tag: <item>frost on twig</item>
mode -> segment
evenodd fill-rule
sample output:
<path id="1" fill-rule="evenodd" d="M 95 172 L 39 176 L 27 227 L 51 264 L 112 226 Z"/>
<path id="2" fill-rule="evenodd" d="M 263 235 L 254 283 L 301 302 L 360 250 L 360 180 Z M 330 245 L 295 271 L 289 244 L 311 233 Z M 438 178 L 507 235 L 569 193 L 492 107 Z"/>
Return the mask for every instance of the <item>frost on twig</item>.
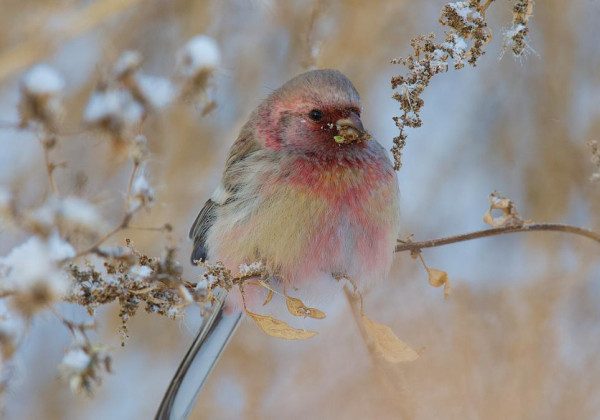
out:
<path id="1" fill-rule="evenodd" d="M 485 18 L 485 13 L 492 1 L 471 0 L 448 3 L 443 7 L 439 21 L 446 30 L 444 40 L 439 42 L 434 34 L 416 36 L 411 42 L 412 52 L 409 56 L 392 60 L 392 64 L 401 64 L 406 70 L 405 74 L 393 76 L 391 80 L 393 99 L 399 102 L 401 114 L 392 118 L 400 132 L 394 139 L 392 150 L 395 170 L 399 170 L 402 165 L 402 151 L 406 143 L 407 136 L 406 129 L 420 127 L 422 123 L 420 112 L 424 104 L 422 95 L 434 76 L 448 71 L 451 64 L 456 70 L 461 69 L 467 64 L 475 66 L 480 57 L 485 53 L 484 48 L 491 39 L 491 34 Z M 514 44 L 511 48 L 515 55 L 521 55 L 526 36 L 528 32 L 527 25 L 532 12 L 533 1 L 517 0 L 514 7 L 514 27 L 509 37 Z"/>
<path id="2" fill-rule="evenodd" d="M 122 334 L 127 337 L 127 322 L 142 306 L 146 312 L 175 318 L 182 315 L 181 309 L 198 299 L 199 294 L 194 285 L 183 280 L 181 266 L 175 259 L 175 249 L 169 247 L 161 258 L 154 258 L 138 252 L 129 241 L 127 248 L 107 249 L 99 249 L 105 257 L 94 262 L 89 262 L 83 266 L 73 263 L 69 265 L 68 270 L 74 284 L 66 299 L 70 302 L 78 304 L 86 308 L 91 316 L 98 306 L 117 301 L 120 308 L 119 315 L 122 321 Z"/>
<path id="3" fill-rule="evenodd" d="M 83 323 L 74 323 L 64 319 L 61 319 L 73 336 L 73 341 L 70 346 L 66 349 L 65 354 L 58 368 L 62 378 L 68 382 L 71 389 L 75 393 L 79 393 L 83 392 L 90 396 L 92 395 L 93 387 L 101 384 L 101 372 L 111 372 L 111 358 L 103 345 L 92 343 L 86 332 L 95 328 L 95 324 Z"/>

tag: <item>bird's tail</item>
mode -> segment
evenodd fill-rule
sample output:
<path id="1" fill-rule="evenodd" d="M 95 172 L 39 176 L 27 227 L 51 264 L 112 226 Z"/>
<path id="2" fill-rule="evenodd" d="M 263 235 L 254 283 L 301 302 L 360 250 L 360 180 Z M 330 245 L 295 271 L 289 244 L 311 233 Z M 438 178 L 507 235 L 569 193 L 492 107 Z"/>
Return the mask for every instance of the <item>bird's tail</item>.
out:
<path id="1" fill-rule="evenodd" d="M 154 420 L 178 420 L 187 418 L 193 407 L 201 389 L 229 340 L 232 336 L 241 318 L 242 312 L 238 310 L 230 314 L 225 314 L 223 310 L 226 293 L 220 293 L 211 314 L 204 322 L 198 334 L 184 357 L 165 394 Z"/>

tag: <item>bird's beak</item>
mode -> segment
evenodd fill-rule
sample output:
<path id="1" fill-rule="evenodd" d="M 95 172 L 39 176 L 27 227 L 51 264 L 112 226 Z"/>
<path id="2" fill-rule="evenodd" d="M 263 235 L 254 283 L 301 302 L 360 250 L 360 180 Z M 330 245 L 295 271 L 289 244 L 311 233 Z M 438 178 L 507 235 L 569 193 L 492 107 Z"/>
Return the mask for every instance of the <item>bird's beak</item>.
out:
<path id="1" fill-rule="evenodd" d="M 370 134 L 366 132 L 358 115 L 354 112 L 350 114 L 350 116 L 336 121 L 337 135 L 334 136 L 335 143 L 344 144 L 356 142 L 367 141 L 371 139 Z"/>

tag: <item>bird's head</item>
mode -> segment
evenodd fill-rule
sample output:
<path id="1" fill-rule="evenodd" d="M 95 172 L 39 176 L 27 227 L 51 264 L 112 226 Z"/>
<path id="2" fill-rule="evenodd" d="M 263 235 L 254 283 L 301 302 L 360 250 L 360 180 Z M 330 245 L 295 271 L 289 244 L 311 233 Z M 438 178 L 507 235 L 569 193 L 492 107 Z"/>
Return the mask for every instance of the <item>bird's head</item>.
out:
<path id="1" fill-rule="evenodd" d="M 342 148 L 363 147 L 371 137 L 364 128 L 360 117 L 361 111 L 359 95 L 349 79 L 337 70 L 313 70 L 295 77 L 271 94 L 259 108 L 257 114 L 258 120 L 257 128 L 259 137 L 263 140 L 266 147 L 278 150 L 292 150 L 308 152 L 334 152 Z"/>

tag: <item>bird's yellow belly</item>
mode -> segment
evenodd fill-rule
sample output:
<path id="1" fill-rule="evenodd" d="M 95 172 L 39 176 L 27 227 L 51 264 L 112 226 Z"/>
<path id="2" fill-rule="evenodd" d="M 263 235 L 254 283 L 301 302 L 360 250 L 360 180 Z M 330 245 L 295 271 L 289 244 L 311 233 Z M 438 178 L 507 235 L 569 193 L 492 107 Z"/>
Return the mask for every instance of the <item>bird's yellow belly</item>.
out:
<path id="1" fill-rule="evenodd" d="M 274 192 L 263 197 L 261 203 L 245 220 L 233 223 L 224 219 L 218 220 L 212 230 L 218 237 L 210 241 L 216 244 L 215 257 L 234 270 L 240 264 L 261 260 L 287 280 L 296 283 L 322 273 L 342 273 L 364 277 L 370 271 L 379 273 L 389 267 L 397 232 L 398 209 L 396 183 L 384 183 L 356 189 L 357 180 L 351 180 L 345 189 L 341 179 L 329 177 L 333 189 L 320 187 L 317 194 L 313 185 L 278 185 Z"/>

